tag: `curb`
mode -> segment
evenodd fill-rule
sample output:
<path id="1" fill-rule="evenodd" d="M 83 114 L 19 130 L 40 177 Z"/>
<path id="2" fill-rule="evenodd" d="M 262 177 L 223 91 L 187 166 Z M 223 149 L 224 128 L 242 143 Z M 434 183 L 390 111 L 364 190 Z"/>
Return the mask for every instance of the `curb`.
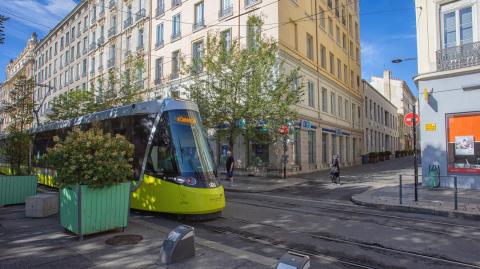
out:
<path id="1" fill-rule="evenodd" d="M 465 212 L 448 210 L 442 210 L 427 208 L 396 205 L 381 204 L 377 203 L 363 201 L 357 198 L 358 195 L 351 195 L 350 200 L 355 204 L 367 207 L 375 208 L 386 211 L 392 211 L 421 214 L 439 216 L 445 217 L 466 219 L 473 220 L 480 220 L 480 214 L 473 214 Z"/>

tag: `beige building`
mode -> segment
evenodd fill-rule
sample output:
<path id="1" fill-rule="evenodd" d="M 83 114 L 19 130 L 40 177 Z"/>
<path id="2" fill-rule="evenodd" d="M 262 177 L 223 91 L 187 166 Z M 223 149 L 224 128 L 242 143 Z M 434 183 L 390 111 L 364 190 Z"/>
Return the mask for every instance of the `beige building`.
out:
<path id="1" fill-rule="evenodd" d="M 179 83 L 188 83 L 188 74 L 181 74 L 181 58 L 188 63 L 195 57 L 202 57 L 204 45 L 208 33 L 219 33 L 227 42 L 240 37 L 242 47 L 246 45 L 249 15 L 259 15 L 265 22 L 261 34 L 279 41 L 279 59 L 285 62 L 286 71 L 300 66 L 300 77 L 296 85 L 303 84 L 305 91 L 305 100 L 297 106 L 301 116 L 296 123 L 296 131 L 288 148 L 289 161 L 288 166 L 289 173 L 301 173 L 327 168 L 333 155 L 339 155 L 343 165 L 351 165 L 360 162 L 363 140 L 362 117 L 362 102 L 358 5 L 358 1 L 328 0 L 298 0 L 294 1 L 258 0 L 183 1 L 171 0 L 167 1 L 159 0 L 153 2 L 152 12 L 150 85 L 154 90 L 152 97 L 165 97 L 177 91 L 182 97 L 187 95 L 180 90 Z M 266 170 L 278 171 L 281 167 L 282 146 L 249 144 L 247 149 L 242 140 L 235 147 L 237 166 L 241 168 L 260 165 Z M 217 161 L 221 164 L 226 152 L 226 143 L 218 143 L 215 148 Z"/>
<path id="2" fill-rule="evenodd" d="M 88 44 L 88 39 L 90 23 L 88 1 L 81 1 L 74 9 L 41 40 L 35 49 L 35 77 L 37 85 L 34 96 L 34 99 L 39 106 L 43 99 L 44 101 L 39 110 L 40 122 L 46 120 L 46 116 L 54 98 L 73 89 L 87 89 Z"/>
<path id="3" fill-rule="evenodd" d="M 389 70 L 385 70 L 382 78 L 373 76 L 371 79 L 370 84 L 391 102 L 397 109 L 397 113 L 399 137 L 397 148 L 400 150 L 412 150 L 413 146 L 412 142 L 413 138 L 412 128 L 405 125 L 403 119 L 408 113 L 413 112 L 413 106 L 417 104 L 417 99 L 405 81 L 398 79 L 392 77 L 392 72 Z M 418 113 L 418 107 L 417 109 L 417 115 Z"/>
<path id="4" fill-rule="evenodd" d="M 0 84 L 0 104 L 4 101 L 8 101 L 10 92 L 13 88 L 15 83 L 15 79 L 20 76 L 24 76 L 27 78 L 33 78 L 34 74 L 34 49 L 38 42 L 36 33 L 33 33 L 31 37 L 27 42 L 25 47 L 17 58 L 10 61 L 6 68 L 6 80 Z M 10 119 L 7 115 L 0 113 L 0 132 L 4 132 L 10 123 Z"/>
<path id="5" fill-rule="evenodd" d="M 375 88 L 366 81 L 362 80 L 363 84 L 364 104 L 364 110 L 363 125 L 365 129 L 364 140 L 364 146 L 363 151 L 365 155 L 371 152 L 382 152 L 389 151 L 393 153 L 398 150 L 399 140 L 399 134 L 398 127 L 399 123 L 398 118 L 398 110 L 388 99 Z"/>

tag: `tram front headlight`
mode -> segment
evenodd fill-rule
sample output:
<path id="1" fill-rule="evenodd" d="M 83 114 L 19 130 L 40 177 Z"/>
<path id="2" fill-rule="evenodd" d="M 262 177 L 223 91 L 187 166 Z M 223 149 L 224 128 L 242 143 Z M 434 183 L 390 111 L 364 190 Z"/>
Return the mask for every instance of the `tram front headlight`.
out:
<path id="1" fill-rule="evenodd" d="M 179 184 L 184 184 L 185 180 L 185 179 L 180 177 L 176 177 L 175 176 L 174 181 Z"/>

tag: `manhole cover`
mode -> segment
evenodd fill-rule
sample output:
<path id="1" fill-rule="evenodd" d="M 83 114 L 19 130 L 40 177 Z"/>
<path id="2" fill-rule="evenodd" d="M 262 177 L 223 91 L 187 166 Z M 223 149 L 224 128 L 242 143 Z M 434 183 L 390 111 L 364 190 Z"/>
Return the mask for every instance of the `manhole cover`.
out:
<path id="1" fill-rule="evenodd" d="M 115 236 L 106 240 L 106 244 L 114 246 L 131 245 L 132 245 L 136 244 L 142 240 L 143 240 L 143 237 L 139 235 L 136 235 L 131 234 L 127 235 L 121 235 Z"/>

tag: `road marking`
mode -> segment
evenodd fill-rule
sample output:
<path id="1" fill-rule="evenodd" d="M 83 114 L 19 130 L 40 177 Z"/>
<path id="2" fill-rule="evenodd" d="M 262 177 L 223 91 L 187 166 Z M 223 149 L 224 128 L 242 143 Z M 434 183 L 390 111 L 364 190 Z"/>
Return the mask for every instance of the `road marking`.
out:
<path id="1" fill-rule="evenodd" d="M 275 259 L 254 253 L 240 249 L 234 248 L 224 244 L 217 242 L 212 241 L 195 236 L 195 242 L 205 247 L 213 249 L 217 251 L 223 252 L 233 256 L 251 261 L 267 266 L 273 267 L 278 261 Z M 152 223 L 136 218 L 130 218 L 131 222 L 159 231 L 163 233 L 168 234 L 171 230 L 157 224 Z"/>

